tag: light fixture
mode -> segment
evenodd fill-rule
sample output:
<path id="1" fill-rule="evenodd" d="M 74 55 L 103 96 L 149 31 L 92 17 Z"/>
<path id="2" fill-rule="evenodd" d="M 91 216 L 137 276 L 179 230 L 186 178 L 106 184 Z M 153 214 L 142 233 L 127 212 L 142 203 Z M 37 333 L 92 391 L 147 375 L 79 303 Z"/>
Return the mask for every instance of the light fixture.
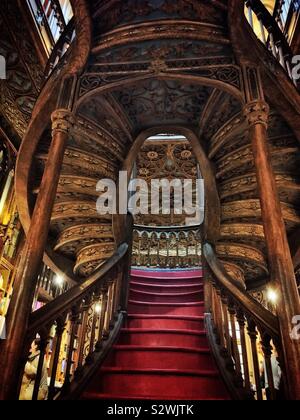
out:
<path id="1" fill-rule="evenodd" d="M 269 288 L 267 293 L 267 297 L 269 301 L 273 304 L 277 304 L 276 303 L 278 300 L 278 294 L 274 289 L 270 288 Z"/>
<path id="2" fill-rule="evenodd" d="M 101 312 L 101 304 L 99 303 L 95 305 L 95 312 L 98 314 L 102 313 Z"/>
<path id="3" fill-rule="evenodd" d="M 59 275 L 56 275 L 54 279 L 54 283 L 56 286 L 61 288 L 62 287 L 64 283 L 64 279 L 63 276 Z"/>

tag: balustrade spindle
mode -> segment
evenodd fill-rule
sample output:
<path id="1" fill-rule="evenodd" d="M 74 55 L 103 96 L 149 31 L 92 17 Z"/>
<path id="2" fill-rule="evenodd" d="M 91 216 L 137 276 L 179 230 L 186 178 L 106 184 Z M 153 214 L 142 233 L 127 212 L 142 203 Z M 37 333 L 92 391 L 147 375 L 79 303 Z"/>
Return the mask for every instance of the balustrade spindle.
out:
<path id="1" fill-rule="evenodd" d="M 269 395 L 267 395 L 268 399 L 272 400 L 276 400 L 276 392 L 274 384 L 274 380 L 272 364 L 272 359 L 273 349 L 271 345 L 271 337 L 266 334 L 263 336 L 262 343 L 262 349 L 264 354 L 265 362 L 266 375 L 268 383 L 268 385 Z"/>
<path id="2" fill-rule="evenodd" d="M 246 2 L 247 12 L 248 16 L 248 20 L 251 27 L 254 28 L 253 13 L 253 11 L 250 3 L 248 2 Z"/>
<path id="3" fill-rule="evenodd" d="M 37 371 L 35 379 L 33 394 L 32 399 L 33 401 L 37 401 L 39 397 L 40 387 L 41 382 L 43 374 L 43 369 L 45 361 L 46 351 L 48 343 L 48 334 L 44 334 L 46 335 L 41 336 L 39 347 L 40 352 L 38 364 Z"/>
<path id="4" fill-rule="evenodd" d="M 225 334 L 223 319 L 223 310 L 221 296 L 221 292 L 219 289 L 215 289 L 215 320 L 219 334 L 220 344 L 222 353 L 225 354 L 226 349 Z"/>
<path id="5" fill-rule="evenodd" d="M 267 41 L 266 36 L 265 29 L 262 16 L 263 15 L 259 14 L 257 16 L 259 21 L 261 33 L 262 40 L 265 46 L 267 45 Z"/>
<path id="6" fill-rule="evenodd" d="M 232 334 L 233 352 L 235 363 L 236 375 L 237 373 L 238 378 L 242 378 L 241 365 L 240 354 L 239 352 L 237 336 L 236 325 L 236 310 L 233 303 L 230 302 L 228 310 L 229 312 L 230 318 L 230 322 Z"/>
<path id="7" fill-rule="evenodd" d="M 229 328 L 228 306 L 227 296 L 226 298 L 226 296 L 222 294 L 221 297 L 222 305 L 224 329 L 225 337 L 226 349 L 229 357 L 232 358 L 232 353 L 231 338 Z"/>
<path id="8" fill-rule="evenodd" d="M 108 283 L 108 293 L 107 308 L 105 320 L 104 339 L 107 340 L 110 334 L 110 325 L 112 309 L 112 285 L 110 280 Z"/>
<path id="9" fill-rule="evenodd" d="M 100 296 L 94 296 L 92 306 L 93 315 L 92 320 L 91 334 L 90 338 L 89 353 L 87 359 L 87 363 L 92 363 L 94 360 L 95 340 L 96 336 L 96 331 L 97 323 L 99 316 L 97 312 L 96 307 L 99 301 Z"/>
<path id="10" fill-rule="evenodd" d="M 257 337 L 258 339 L 258 334 L 257 329 L 255 324 L 252 320 L 248 320 L 248 332 L 251 342 L 252 356 L 254 369 L 254 373 L 256 389 L 257 398 L 260 402 L 261 401 L 263 400 L 263 396 L 261 383 L 260 376 L 260 370 L 259 363 L 257 346 L 258 342 Z"/>
<path id="11" fill-rule="evenodd" d="M 246 339 L 245 331 L 246 321 L 244 314 L 242 310 L 239 310 L 237 314 L 237 320 L 239 324 L 240 332 L 240 336 L 242 352 L 243 364 L 243 368 L 244 380 L 246 392 L 250 395 L 251 391 L 251 385 L 249 368 L 248 353 Z"/>
<path id="12" fill-rule="evenodd" d="M 96 346 L 96 347 L 99 351 L 102 347 L 104 337 L 105 325 L 105 321 L 107 312 L 108 302 L 108 292 L 106 288 L 104 288 L 103 290 L 102 288 L 101 300 L 102 304 L 101 305 L 101 311 L 99 325 L 99 337 Z"/>
<path id="13" fill-rule="evenodd" d="M 110 317 L 109 325 L 109 329 L 112 330 L 114 326 L 115 321 L 114 320 L 114 312 L 115 302 L 116 290 L 116 286 L 115 281 L 112 281 L 110 285 L 111 291 L 111 295 L 109 309 L 109 319 Z"/>
<path id="14" fill-rule="evenodd" d="M 71 328 L 70 339 L 68 347 L 67 355 L 67 359 L 65 375 L 65 379 L 63 387 L 63 391 L 64 393 L 68 392 L 69 387 L 71 383 L 71 379 L 72 375 L 71 371 L 73 363 L 73 358 L 75 339 L 76 339 L 78 326 L 79 314 L 78 312 L 74 312 L 71 316 L 70 323 L 71 321 Z"/>
<path id="15" fill-rule="evenodd" d="M 84 365 L 85 361 L 85 354 L 84 354 L 86 342 L 86 338 L 88 325 L 89 317 L 89 312 L 90 306 L 86 301 L 82 307 L 81 322 L 79 335 L 80 339 L 79 338 L 78 357 L 78 365 L 76 371 L 76 377 L 80 377 L 82 372 L 82 369 Z"/>
<path id="16" fill-rule="evenodd" d="M 58 369 L 58 365 L 61 348 L 63 334 L 65 329 L 65 322 L 58 321 L 57 324 L 56 328 L 55 341 L 53 344 L 54 352 L 52 364 L 51 375 L 48 398 L 49 400 L 53 400 L 55 396 L 56 382 L 57 373 Z"/>

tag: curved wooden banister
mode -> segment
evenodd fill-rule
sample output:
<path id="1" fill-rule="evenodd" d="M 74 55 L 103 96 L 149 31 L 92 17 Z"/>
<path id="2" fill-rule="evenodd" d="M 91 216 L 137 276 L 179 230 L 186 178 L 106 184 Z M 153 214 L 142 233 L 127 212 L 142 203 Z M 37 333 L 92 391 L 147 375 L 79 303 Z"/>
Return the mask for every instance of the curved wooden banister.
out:
<path id="1" fill-rule="evenodd" d="M 214 276 L 220 287 L 225 289 L 228 294 L 242 307 L 245 312 L 255 319 L 258 324 L 263 326 L 274 337 L 279 337 L 279 324 L 276 316 L 266 309 L 253 298 L 247 292 L 237 285 L 235 285 L 233 281 L 227 273 L 223 266 L 219 261 L 211 245 L 207 243 L 203 245 L 204 256 Z"/>
<path id="2" fill-rule="evenodd" d="M 279 382 L 286 385 L 283 352 L 281 344 L 279 323 L 277 317 L 266 309 L 246 292 L 241 285 L 237 285 L 227 273 L 218 259 L 211 244 L 207 243 L 203 245 L 203 252 L 207 265 L 208 270 L 205 272 L 207 304 L 206 325 L 213 352 L 222 374 L 234 398 L 239 399 L 276 400 L 279 392 Z M 266 391 L 267 385 L 263 385 L 262 376 L 268 380 L 268 392 Z"/>
<path id="3" fill-rule="evenodd" d="M 68 291 L 37 311 L 33 312 L 30 319 L 30 327 L 28 333 L 30 335 L 34 334 L 45 325 L 47 325 L 57 319 L 61 314 L 75 306 L 79 301 L 83 299 L 86 294 L 93 292 L 95 288 L 100 288 L 102 284 L 106 280 L 112 269 L 119 265 L 128 250 L 128 244 L 122 244 L 111 258 L 96 272 L 88 279 L 81 284 L 74 286 Z"/>
<path id="4" fill-rule="evenodd" d="M 110 349 L 122 325 L 122 321 L 127 309 L 128 293 L 123 292 L 129 290 L 129 272 L 131 252 L 130 237 L 127 243 L 121 244 L 114 255 L 96 272 L 89 278 L 71 289 L 31 315 L 25 343 L 23 365 L 25 366 L 31 344 L 38 337 L 40 354 L 32 400 L 49 399 L 68 399 L 72 395 L 78 394 L 86 382 L 91 377 Z M 43 394 L 43 389 L 40 385 L 47 365 L 50 382 L 48 396 Z M 22 399 L 24 390 L 21 386 L 20 398 Z M 22 372 L 21 380 L 26 368 Z"/>

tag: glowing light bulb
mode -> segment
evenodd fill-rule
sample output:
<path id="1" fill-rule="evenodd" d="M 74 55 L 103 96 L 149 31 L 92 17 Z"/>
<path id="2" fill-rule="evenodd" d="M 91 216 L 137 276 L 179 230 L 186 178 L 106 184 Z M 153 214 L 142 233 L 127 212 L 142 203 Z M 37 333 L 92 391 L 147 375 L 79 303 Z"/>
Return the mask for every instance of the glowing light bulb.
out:
<path id="1" fill-rule="evenodd" d="M 270 302 L 274 304 L 278 301 L 278 293 L 273 289 L 269 289 L 267 295 L 267 297 Z"/>
<path id="2" fill-rule="evenodd" d="M 54 284 L 58 287 L 62 287 L 64 283 L 64 279 L 63 276 L 57 275 L 56 276 L 54 280 Z"/>
<path id="3" fill-rule="evenodd" d="M 98 314 L 102 313 L 101 312 L 101 304 L 96 304 L 95 308 L 95 312 Z"/>

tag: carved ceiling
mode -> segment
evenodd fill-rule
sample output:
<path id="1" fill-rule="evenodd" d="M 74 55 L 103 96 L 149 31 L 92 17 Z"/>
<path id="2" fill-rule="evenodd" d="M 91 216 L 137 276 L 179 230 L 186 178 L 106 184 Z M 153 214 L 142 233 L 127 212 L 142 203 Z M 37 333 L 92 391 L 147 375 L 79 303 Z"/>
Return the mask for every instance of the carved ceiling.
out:
<path id="1" fill-rule="evenodd" d="M 1 121 L 1 126 L 15 141 L 15 146 L 19 145 L 28 125 L 35 102 L 45 79 L 43 69 L 35 52 L 35 48 L 29 33 L 26 23 L 16 0 L 1 0 L 0 11 L 0 55 L 4 56 L 6 60 L 7 74 L 7 80 L 0 80 L 0 111 L 1 117 L 5 119 Z"/>
<path id="2" fill-rule="evenodd" d="M 199 136 L 214 168 L 221 202 L 221 237 L 217 246 L 218 255 L 231 275 L 250 286 L 268 278 L 268 267 L 256 179 L 246 123 L 241 113 L 243 92 L 240 70 L 236 63 L 229 39 L 227 27 L 226 1 L 150 0 L 144 2 L 129 0 L 90 0 L 94 26 L 92 51 L 85 70 L 78 80 L 75 102 L 76 121 L 68 143 L 51 223 L 51 243 L 56 252 L 68 257 L 77 276 L 87 276 L 100 266 L 115 250 L 111 217 L 100 217 L 96 211 L 96 184 L 102 178 L 117 179 L 118 173 L 137 135 L 145 128 L 159 127 L 181 126 L 190 128 Z M 37 65 L 21 26 L 21 30 L 15 34 L 9 32 L 6 44 L 0 43 L 0 47 L 8 54 L 9 80 L 5 85 L 1 84 L 0 93 L 5 96 L 3 115 L 14 127 L 18 134 L 22 136 L 29 120 L 32 107 L 41 85 L 40 67 Z M 300 224 L 299 200 L 300 180 L 299 144 L 288 126 L 276 111 L 272 110 L 268 132 L 272 159 L 288 233 L 292 235 Z M 189 145 L 161 147 L 148 144 L 143 148 L 138 161 L 139 175 L 149 181 L 149 176 L 177 174 L 182 178 L 195 173 L 195 161 Z M 32 187 L 31 206 L 38 191 L 50 141 L 50 134 L 46 132 L 39 145 L 32 168 Z M 5 19 L 0 15 L 1 32 L 6 30 L 8 19 L 19 19 L 18 15 L 12 16 L 10 5 L 15 1 L 1 0 L 7 9 Z M 22 56 L 15 47 L 16 42 L 20 44 L 30 61 L 25 64 Z M 166 222 L 149 219 L 143 223 L 154 224 Z M 172 224 L 183 223 L 174 216 Z"/>
<path id="3" fill-rule="evenodd" d="M 95 0 L 90 2 L 96 24 L 95 27 L 95 33 L 100 34 L 109 30 L 125 24 L 133 24 L 155 20 L 172 19 L 181 19 L 195 21 L 199 21 L 211 24 L 222 26 L 226 25 L 226 14 L 223 10 L 212 5 L 210 0 L 204 0 L 200 3 L 190 0 L 147 0 L 142 2 L 138 0 L 117 0 L 108 2 L 101 0 Z M 105 14 L 106 19 L 98 19 Z"/>

